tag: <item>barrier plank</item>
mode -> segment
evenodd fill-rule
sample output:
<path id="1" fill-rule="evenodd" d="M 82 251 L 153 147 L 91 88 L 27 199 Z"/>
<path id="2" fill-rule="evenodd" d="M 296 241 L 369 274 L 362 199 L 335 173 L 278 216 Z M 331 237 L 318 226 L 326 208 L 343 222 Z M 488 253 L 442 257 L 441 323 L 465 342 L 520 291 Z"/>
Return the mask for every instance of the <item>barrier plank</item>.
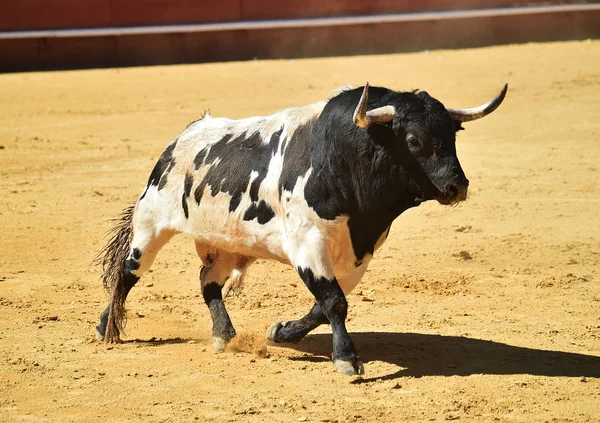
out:
<path id="1" fill-rule="evenodd" d="M 241 20 L 241 0 L 126 0 L 3 0 L 2 11 L 0 15 L 0 31 L 35 30 L 71 28 L 87 28 L 110 27 L 146 25 L 156 25 L 237 21 Z"/>
<path id="2" fill-rule="evenodd" d="M 109 0 L 111 5 L 112 26 L 158 25 L 234 21 L 241 21 L 241 7 L 240 0 L 130 0 L 126 1 L 120 0 Z"/>
<path id="3" fill-rule="evenodd" d="M 553 2 L 545 0 L 432 0 L 425 1 L 403 0 L 305 0 L 300 2 L 296 1 L 266 0 L 242 0 L 241 12 L 243 20 L 291 19 L 324 17 L 368 15 L 399 13 L 410 13 L 451 10 L 484 9 L 520 6 L 528 6 L 553 3 L 567 4 L 572 3 L 593 3 L 593 1 L 564 0 L 559 2 Z"/>
<path id="4" fill-rule="evenodd" d="M 0 17 L 0 31 L 8 31 L 42 29 L 97 27 L 110 26 L 111 22 L 110 0 L 4 0 Z"/>

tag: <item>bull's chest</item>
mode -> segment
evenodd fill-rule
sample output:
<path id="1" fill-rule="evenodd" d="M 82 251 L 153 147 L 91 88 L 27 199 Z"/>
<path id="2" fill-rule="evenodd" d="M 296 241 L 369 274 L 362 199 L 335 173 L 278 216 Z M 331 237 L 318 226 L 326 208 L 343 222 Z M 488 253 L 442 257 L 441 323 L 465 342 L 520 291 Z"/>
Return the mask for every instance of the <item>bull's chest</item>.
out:
<path id="1" fill-rule="evenodd" d="M 334 273 L 338 281 L 349 278 L 355 279 L 358 273 L 364 273 L 374 251 L 382 245 L 385 240 L 389 227 L 384 227 L 375 234 L 372 227 L 365 225 L 357 229 L 351 227 L 349 217 L 345 215 L 339 216 L 332 220 L 321 218 L 307 202 L 302 194 L 303 190 L 296 187 L 292 193 L 285 193 L 283 197 L 281 217 L 285 234 L 284 239 L 291 240 L 292 248 L 284 248 L 291 264 L 296 265 L 296 261 L 293 256 L 297 254 L 312 256 L 314 261 L 319 262 L 328 268 L 327 261 L 332 268 L 329 272 L 324 269 L 323 275 Z M 322 241 L 324 245 L 324 251 L 319 251 Z M 359 254 L 355 253 L 358 248 Z M 366 243 L 371 245 L 365 247 Z M 363 252 L 368 249 L 368 253 Z"/>
<path id="2" fill-rule="evenodd" d="M 363 263 L 358 259 L 354 251 L 350 231 L 346 220 L 335 223 L 326 234 L 327 245 L 337 279 L 339 279 L 352 272 Z"/>
<path id="3" fill-rule="evenodd" d="M 356 273 L 360 269 L 364 267 L 363 274 L 373 255 L 369 253 L 357 257 L 351 232 L 347 220 L 335 225 L 327 236 L 329 253 L 332 260 L 335 274 L 338 279 L 345 279 Z M 374 247 L 374 251 L 381 247 L 385 241 L 389 231 L 389 226 L 379 237 Z"/>

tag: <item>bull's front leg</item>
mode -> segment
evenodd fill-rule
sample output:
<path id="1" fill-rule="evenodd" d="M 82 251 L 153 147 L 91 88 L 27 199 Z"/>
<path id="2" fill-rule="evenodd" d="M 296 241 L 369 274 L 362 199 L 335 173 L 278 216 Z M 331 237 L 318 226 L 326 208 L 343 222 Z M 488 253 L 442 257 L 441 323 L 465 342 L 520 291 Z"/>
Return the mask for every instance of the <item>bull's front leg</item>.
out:
<path id="1" fill-rule="evenodd" d="M 347 315 L 348 305 L 344 294 L 333 272 L 333 265 L 325 242 L 315 228 L 305 232 L 301 243 L 290 242 L 287 246 L 288 254 L 292 263 L 307 287 L 314 296 L 320 309 L 331 325 L 333 336 L 333 345 L 332 360 L 337 370 L 342 373 L 351 375 L 358 374 L 364 374 L 364 367 L 356 351 L 353 343 L 346 329 L 345 320 Z"/>
<path id="2" fill-rule="evenodd" d="M 316 275 L 310 267 L 299 267 L 297 270 L 306 285 L 314 296 L 318 304 L 329 321 L 333 332 L 333 349 L 332 358 L 334 365 L 339 372 L 350 375 L 357 374 L 364 374 L 364 368 L 346 328 L 345 321 L 347 314 L 348 304 L 344 294 L 335 277 L 331 277 Z"/>
<path id="3" fill-rule="evenodd" d="M 267 339 L 277 343 L 295 343 L 300 341 L 309 333 L 316 328 L 323 324 L 330 324 L 318 303 L 315 303 L 310 311 L 303 317 L 297 320 L 282 322 L 277 322 L 270 326 L 267 332 Z M 346 295 L 352 291 L 360 281 L 368 267 L 370 257 L 365 257 L 361 265 L 342 278 L 338 279 L 338 283 Z"/>
<path id="4" fill-rule="evenodd" d="M 329 324 L 329 320 L 327 319 L 318 303 L 315 303 L 310 311 L 303 317 L 297 320 L 282 322 L 277 322 L 270 326 L 266 335 L 268 340 L 279 343 L 296 343 L 300 341 L 310 332 L 322 324 Z"/>

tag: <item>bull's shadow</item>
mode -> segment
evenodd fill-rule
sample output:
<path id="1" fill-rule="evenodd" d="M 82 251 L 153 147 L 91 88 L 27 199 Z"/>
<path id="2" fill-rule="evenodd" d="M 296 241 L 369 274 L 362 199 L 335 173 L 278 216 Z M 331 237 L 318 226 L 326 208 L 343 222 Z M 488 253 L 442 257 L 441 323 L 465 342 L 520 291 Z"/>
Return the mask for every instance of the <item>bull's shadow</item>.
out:
<path id="1" fill-rule="evenodd" d="M 558 351 L 542 350 L 513 346 L 496 342 L 463 337 L 407 333 L 374 332 L 360 333 L 350 333 L 363 362 L 384 361 L 404 368 L 397 372 L 383 377 L 383 379 L 393 379 L 405 376 L 421 377 L 426 376 L 464 376 L 474 374 L 524 374 L 545 376 L 600 377 L 600 356 L 596 356 Z M 332 344 L 332 334 L 312 334 L 297 344 L 284 344 L 289 347 L 312 355 L 295 359 L 299 360 L 315 361 L 321 358 L 329 357 Z"/>

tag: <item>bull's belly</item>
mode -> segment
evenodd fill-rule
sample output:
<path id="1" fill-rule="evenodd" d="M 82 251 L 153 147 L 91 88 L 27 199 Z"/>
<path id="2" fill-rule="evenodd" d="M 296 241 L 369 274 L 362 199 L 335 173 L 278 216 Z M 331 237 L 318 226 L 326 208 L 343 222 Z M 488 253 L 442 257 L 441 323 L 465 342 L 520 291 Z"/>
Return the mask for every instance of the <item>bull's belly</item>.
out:
<path id="1" fill-rule="evenodd" d="M 190 217 L 181 222 L 179 231 L 187 234 L 193 238 L 198 244 L 247 257 L 257 259 L 268 259 L 291 265 L 295 260 L 288 256 L 283 247 L 285 240 L 298 235 L 287 226 L 285 218 L 276 214 L 268 223 L 260 224 L 256 219 L 248 221 L 233 213 L 218 212 L 200 207 L 190 211 Z M 328 226 L 327 234 L 322 234 L 326 240 L 334 273 L 339 280 L 345 280 L 352 276 L 360 265 L 357 261 L 353 249 L 347 224 L 344 219 L 337 224 Z"/>
<path id="2" fill-rule="evenodd" d="M 227 252 L 257 259 L 270 259 L 289 264 L 289 260 L 282 248 L 283 237 L 282 224 L 276 217 L 264 224 L 260 224 L 256 221 L 247 221 L 237 218 L 233 218 L 230 214 L 210 213 L 197 213 L 197 216 L 191 215 L 182 232 L 186 233 L 195 239 L 197 243 L 208 245 Z"/>

